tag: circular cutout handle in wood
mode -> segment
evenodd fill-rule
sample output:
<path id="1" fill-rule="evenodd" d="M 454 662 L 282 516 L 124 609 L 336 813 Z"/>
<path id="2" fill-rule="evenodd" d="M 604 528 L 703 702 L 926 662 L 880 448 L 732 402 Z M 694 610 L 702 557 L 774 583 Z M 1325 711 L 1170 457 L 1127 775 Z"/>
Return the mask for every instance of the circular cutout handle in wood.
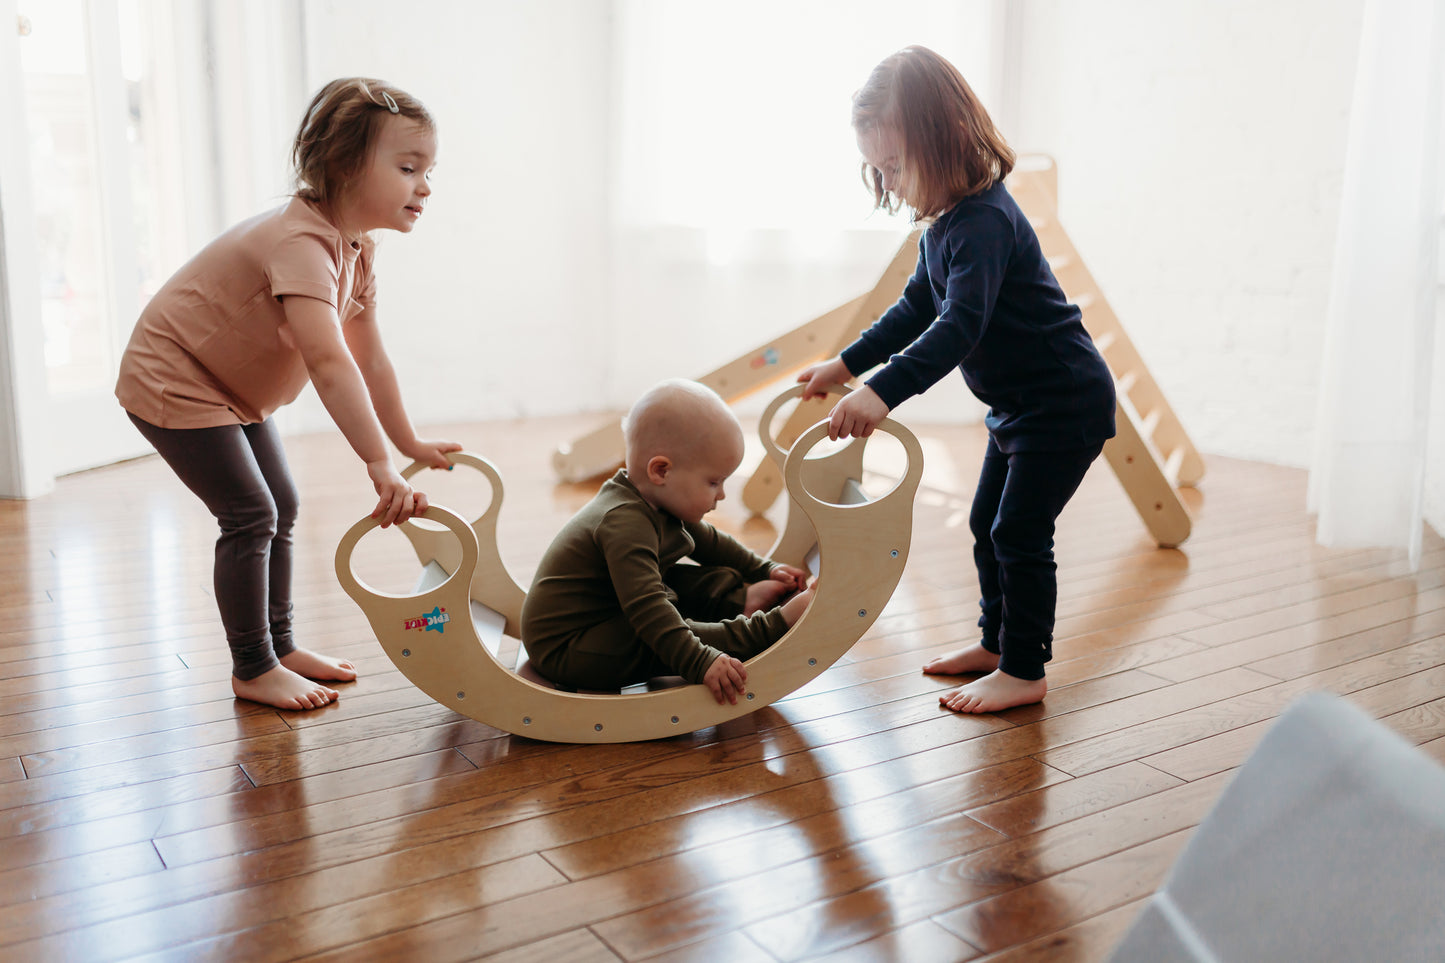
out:
<path id="1" fill-rule="evenodd" d="M 502 501 L 503 484 L 499 470 L 487 459 L 469 451 L 446 452 L 446 457 L 453 466 L 462 465 L 473 469 L 485 476 L 491 488 L 491 499 L 485 511 L 473 520 L 473 524 L 498 512 Z M 420 461 L 414 461 L 401 471 L 402 478 L 409 480 L 424 469 L 438 470 Z"/>
<path id="2" fill-rule="evenodd" d="M 367 598 L 405 599 L 413 596 L 384 593 L 362 583 L 355 575 L 351 563 L 355 547 L 363 536 L 380 526 L 380 520 L 369 516 L 354 523 L 342 537 L 336 550 L 335 567 L 339 582 L 350 597 L 360 605 Z M 438 505 L 430 505 L 419 517 L 441 524 L 455 536 L 461 545 L 460 565 L 444 581 L 419 598 L 437 591 L 457 578 L 461 578 L 464 584 L 468 584 L 477 565 L 479 551 L 477 537 L 470 524 L 455 512 Z M 404 521 L 403 526 L 411 524 Z"/>
<path id="3" fill-rule="evenodd" d="M 801 505 L 808 514 L 854 512 L 876 506 L 901 494 L 911 501 L 921 479 L 923 464 L 922 447 L 913 433 L 900 423 L 885 417 L 874 428 L 893 436 L 902 446 L 907 456 L 907 467 L 904 474 L 891 490 L 879 498 L 855 505 L 843 505 L 824 502 L 808 491 L 802 480 L 802 471 L 808 452 L 822 440 L 828 437 L 829 422 L 825 420 L 815 424 L 803 432 L 788 452 L 784 466 L 784 480 L 791 497 Z"/>
<path id="4" fill-rule="evenodd" d="M 781 406 L 791 399 L 801 397 L 805 387 L 803 384 L 794 384 L 780 392 L 765 409 L 759 420 L 759 435 L 765 450 L 779 468 L 783 467 L 789 451 L 781 448 L 773 436 L 772 424 Z M 845 385 L 831 385 L 827 390 L 828 395 L 846 396 L 852 389 Z M 866 439 L 853 438 L 853 443 L 862 444 Z"/>

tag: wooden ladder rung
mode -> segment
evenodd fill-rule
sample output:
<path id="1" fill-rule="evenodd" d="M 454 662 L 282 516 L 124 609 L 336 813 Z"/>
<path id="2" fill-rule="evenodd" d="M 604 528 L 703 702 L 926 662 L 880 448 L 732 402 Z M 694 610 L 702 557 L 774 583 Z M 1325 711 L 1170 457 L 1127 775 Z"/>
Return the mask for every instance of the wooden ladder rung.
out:
<path id="1" fill-rule="evenodd" d="M 1112 332 L 1104 332 L 1093 339 L 1096 347 L 1101 354 L 1106 354 L 1110 348 L 1114 345 L 1117 340 L 1116 335 Z"/>
<path id="2" fill-rule="evenodd" d="M 1085 292 L 1078 295 L 1073 300 L 1074 304 L 1079 308 L 1081 312 L 1087 312 L 1097 300 L 1094 294 L 1089 292 Z"/>
<path id="3" fill-rule="evenodd" d="M 1155 407 L 1142 417 L 1140 430 L 1142 436 L 1147 439 L 1152 439 L 1155 431 L 1161 419 L 1161 410 Z"/>
<path id="4" fill-rule="evenodd" d="M 1138 380 L 1137 374 L 1132 370 L 1130 370 L 1117 377 L 1115 381 L 1116 387 L 1116 393 L 1122 395 L 1128 395 Z"/>
<path id="5" fill-rule="evenodd" d="M 1177 446 L 1169 452 L 1165 463 L 1164 472 L 1172 487 L 1178 488 L 1178 475 L 1180 467 L 1186 455 L 1186 449 L 1182 446 Z"/>

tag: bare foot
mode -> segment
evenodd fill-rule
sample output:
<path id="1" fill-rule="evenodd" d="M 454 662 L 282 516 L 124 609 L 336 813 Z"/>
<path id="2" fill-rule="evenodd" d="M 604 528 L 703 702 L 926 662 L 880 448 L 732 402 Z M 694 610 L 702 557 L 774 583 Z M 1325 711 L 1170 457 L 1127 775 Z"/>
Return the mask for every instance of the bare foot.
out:
<path id="1" fill-rule="evenodd" d="M 983 648 L 980 642 L 953 653 L 932 659 L 924 665 L 922 671 L 927 674 L 954 675 L 991 672 L 998 667 L 1000 656 Z"/>
<path id="2" fill-rule="evenodd" d="M 239 698 L 283 709 L 302 710 L 321 707 L 337 699 L 338 694 L 335 690 L 302 677 L 282 664 L 251 680 L 241 680 L 232 676 L 233 693 Z"/>
<path id="3" fill-rule="evenodd" d="M 353 681 L 357 678 L 354 666 L 349 660 L 330 657 L 302 648 L 298 648 L 279 659 L 282 665 L 299 675 L 309 679 L 335 681 Z"/>
<path id="4" fill-rule="evenodd" d="M 996 670 L 980 678 L 940 697 L 940 704 L 953 711 L 963 713 L 985 713 L 1001 711 L 1008 708 L 1037 703 L 1043 700 L 1047 690 L 1046 679 L 1024 680 Z"/>
<path id="5" fill-rule="evenodd" d="M 786 624 L 791 628 L 801 617 L 814 597 L 817 580 L 815 576 L 808 584 L 806 588 L 791 597 L 782 607 L 782 611 Z"/>
<path id="6" fill-rule="evenodd" d="M 777 606 L 790 590 L 787 586 L 780 582 L 769 580 L 765 580 L 746 585 L 744 616 L 750 616 L 760 611 L 767 610 Z"/>

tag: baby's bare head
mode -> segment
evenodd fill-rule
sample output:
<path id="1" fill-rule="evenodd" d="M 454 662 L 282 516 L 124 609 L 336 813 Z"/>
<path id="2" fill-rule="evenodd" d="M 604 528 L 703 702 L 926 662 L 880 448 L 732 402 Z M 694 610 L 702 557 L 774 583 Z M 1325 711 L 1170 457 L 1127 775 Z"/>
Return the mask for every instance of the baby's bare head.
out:
<path id="1" fill-rule="evenodd" d="M 691 464 L 702 458 L 731 460 L 734 470 L 741 461 L 744 447 L 742 430 L 732 410 L 715 392 L 698 382 L 681 379 L 669 379 L 656 384 L 639 398 L 623 421 L 627 464 L 630 475 L 638 476 L 651 458 L 662 454 L 678 465 Z"/>

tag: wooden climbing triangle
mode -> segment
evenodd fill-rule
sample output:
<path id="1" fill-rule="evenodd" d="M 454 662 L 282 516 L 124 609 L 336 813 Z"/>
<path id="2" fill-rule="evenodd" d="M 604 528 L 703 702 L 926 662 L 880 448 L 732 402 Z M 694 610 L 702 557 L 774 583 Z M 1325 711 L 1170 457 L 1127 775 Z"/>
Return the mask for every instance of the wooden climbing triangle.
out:
<path id="1" fill-rule="evenodd" d="M 1005 184 L 1035 229 L 1043 252 L 1068 299 L 1081 309 L 1083 322 L 1115 377 L 1117 400 L 1116 417 L 1117 435 L 1104 446 L 1104 454 L 1152 536 L 1161 547 L 1176 547 L 1190 535 L 1192 521 L 1179 489 L 1193 486 L 1204 476 L 1204 463 L 1165 396 L 1060 223 L 1057 214 L 1057 165 L 1047 155 L 1024 155 Z"/>

